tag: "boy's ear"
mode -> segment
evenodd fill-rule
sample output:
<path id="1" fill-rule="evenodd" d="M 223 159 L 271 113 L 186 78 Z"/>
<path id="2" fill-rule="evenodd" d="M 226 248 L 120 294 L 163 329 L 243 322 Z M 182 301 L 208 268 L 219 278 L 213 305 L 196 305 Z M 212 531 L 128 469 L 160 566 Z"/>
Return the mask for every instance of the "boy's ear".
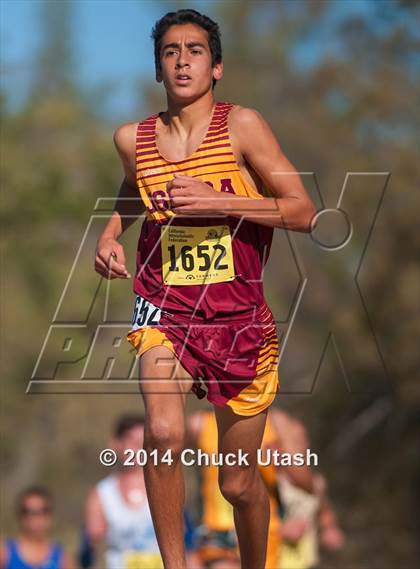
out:
<path id="1" fill-rule="evenodd" d="M 213 78 L 218 81 L 223 77 L 223 62 L 216 64 L 213 69 Z"/>
<path id="2" fill-rule="evenodd" d="M 161 68 L 159 67 L 160 68 L 156 68 L 156 70 L 155 77 L 156 75 L 156 80 L 158 83 L 162 82 L 162 77 Z"/>

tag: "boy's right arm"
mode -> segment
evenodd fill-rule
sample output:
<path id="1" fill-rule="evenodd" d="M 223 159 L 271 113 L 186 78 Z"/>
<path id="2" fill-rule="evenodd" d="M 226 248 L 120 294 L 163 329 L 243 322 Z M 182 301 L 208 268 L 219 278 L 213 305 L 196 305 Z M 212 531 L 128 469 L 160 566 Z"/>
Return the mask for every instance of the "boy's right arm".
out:
<path id="1" fill-rule="evenodd" d="M 95 259 L 95 270 L 105 278 L 110 279 L 131 277 L 125 266 L 125 257 L 123 247 L 117 240 L 127 228 L 144 212 L 145 208 L 139 194 L 136 182 L 136 133 L 137 123 L 129 123 L 118 128 L 114 135 L 114 142 L 123 166 L 125 177 L 121 185 L 111 218 L 98 240 Z"/>

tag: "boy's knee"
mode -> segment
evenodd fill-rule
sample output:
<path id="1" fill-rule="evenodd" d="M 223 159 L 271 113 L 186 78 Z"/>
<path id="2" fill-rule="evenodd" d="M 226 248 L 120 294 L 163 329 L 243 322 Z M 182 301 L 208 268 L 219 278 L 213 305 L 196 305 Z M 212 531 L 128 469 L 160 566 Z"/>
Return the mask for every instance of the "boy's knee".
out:
<path id="1" fill-rule="evenodd" d="M 170 421 L 163 416 L 156 418 L 146 419 L 144 439 L 144 448 L 150 452 L 155 449 L 163 452 L 169 449 L 172 454 L 172 458 L 177 459 L 180 455 L 184 446 L 184 438 L 185 434 L 184 429 Z"/>
<path id="2" fill-rule="evenodd" d="M 225 499 L 234 506 L 240 506 L 248 503 L 252 501 L 254 482 L 254 473 L 251 471 L 244 471 L 236 472 L 232 471 L 227 475 L 222 475 L 220 481 L 220 490 Z"/>

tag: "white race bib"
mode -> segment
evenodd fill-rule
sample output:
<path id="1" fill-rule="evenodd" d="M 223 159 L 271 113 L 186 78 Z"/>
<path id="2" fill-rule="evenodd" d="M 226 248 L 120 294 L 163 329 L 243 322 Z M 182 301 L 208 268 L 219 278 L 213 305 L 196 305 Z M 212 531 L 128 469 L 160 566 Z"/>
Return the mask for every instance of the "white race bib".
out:
<path id="1" fill-rule="evenodd" d="M 160 321 L 162 312 L 160 308 L 156 306 L 144 298 L 138 295 L 135 301 L 133 314 L 132 319 L 132 331 L 149 326 L 157 326 Z"/>

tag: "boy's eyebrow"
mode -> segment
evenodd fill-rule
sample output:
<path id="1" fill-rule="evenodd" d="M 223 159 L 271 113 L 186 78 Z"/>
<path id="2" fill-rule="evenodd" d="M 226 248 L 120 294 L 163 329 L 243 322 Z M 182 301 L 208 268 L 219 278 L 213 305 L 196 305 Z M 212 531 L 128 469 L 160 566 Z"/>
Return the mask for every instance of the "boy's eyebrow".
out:
<path id="1" fill-rule="evenodd" d="M 196 41 L 192 41 L 185 44 L 188 48 L 200 46 L 199 47 L 205 48 L 206 46 L 200 42 Z M 172 43 L 165 44 L 162 48 L 163 51 L 167 48 L 179 48 L 181 43 L 177 42 L 170 42 Z"/>

